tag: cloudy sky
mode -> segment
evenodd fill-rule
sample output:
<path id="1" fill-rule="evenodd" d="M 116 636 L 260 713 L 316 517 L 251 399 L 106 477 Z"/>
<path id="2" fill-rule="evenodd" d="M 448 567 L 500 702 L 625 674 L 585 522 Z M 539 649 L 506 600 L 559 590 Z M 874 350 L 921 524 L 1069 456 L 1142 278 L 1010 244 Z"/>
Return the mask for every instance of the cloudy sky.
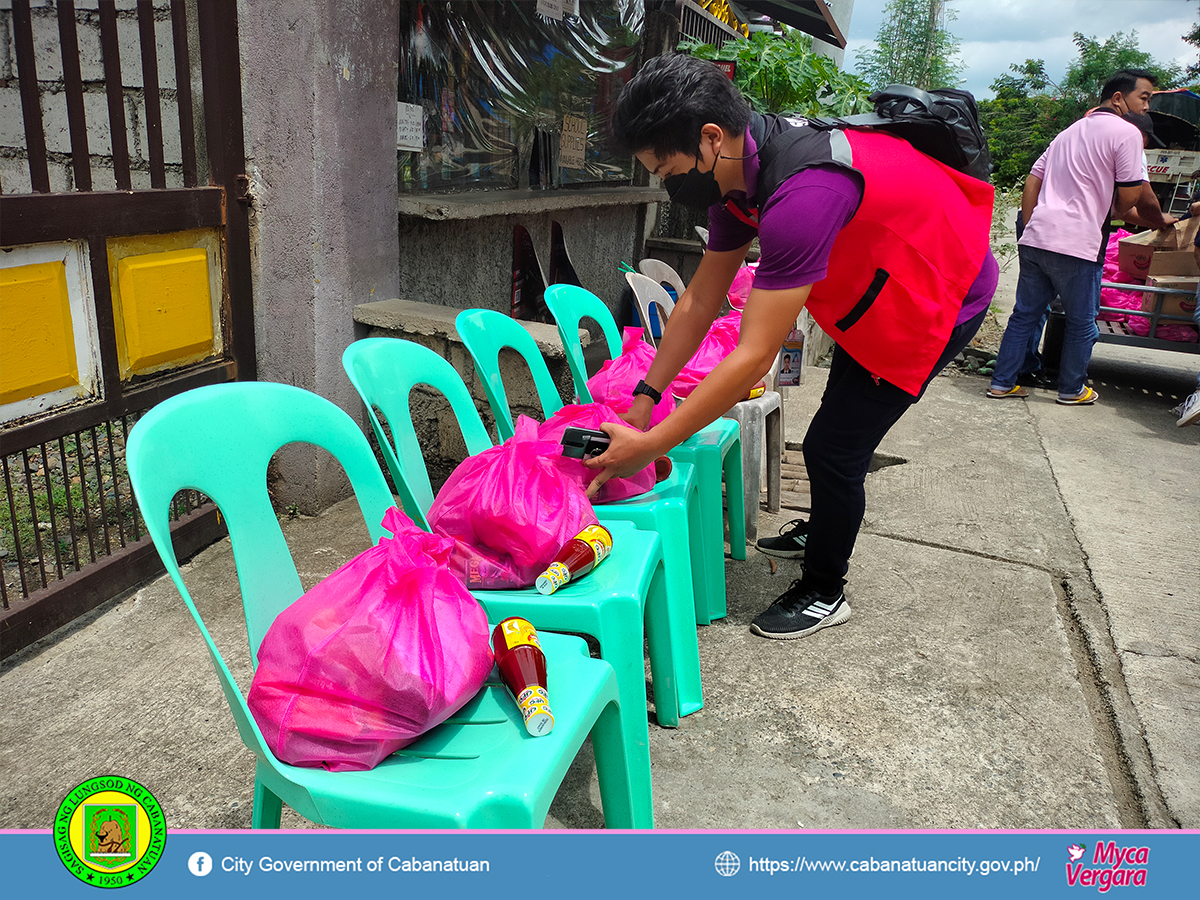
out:
<path id="1" fill-rule="evenodd" d="M 948 27 L 961 40 L 960 57 L 965 63 L 963 87 L 980 98 L 991 98 L 990 83 L 1012 63 L 1031 58 L 1044 58 L 1050 77 L 1057 81 L 1078 54 L 1071 37 L 1076 30 L 1102 41 L 1117 32 L 1137 31 L 1140 48 L 1161 62 L 1175 61 L 1183 65 L 1196 61 L 1196 50 L 1180 39 L 1200 14 L 1200 0 L 951 0 L 950 7 L 958 16 Z M 887 0 L 855 0 L 846 49 L 845 69 L 855 70 L 855 51 L 873 46 Z"/>

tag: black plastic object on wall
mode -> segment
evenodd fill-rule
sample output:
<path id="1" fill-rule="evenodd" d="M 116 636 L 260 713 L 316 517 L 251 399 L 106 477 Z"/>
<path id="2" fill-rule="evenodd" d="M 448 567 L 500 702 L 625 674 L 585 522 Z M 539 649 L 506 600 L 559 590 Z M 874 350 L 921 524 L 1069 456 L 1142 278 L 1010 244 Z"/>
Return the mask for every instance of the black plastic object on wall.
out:
<path id="1" fill-rule="evenodd" d="M 563 284 L 583 287 L 569 256 L 565 243 L 564 235 L 561 223 L 552 220 L 551 231 L 551 245 L 549 271 L 549 284 Z"/>
<path id="2" fill-rule="evenodd" d="M 546 281 L 531 238 L 526 228 L 515 224 L 513 231 L 513 273 L 511 299 L 511 315 L 514 319 L 531 321 L 550 322 L 551 318 L 544 299 Z"/>

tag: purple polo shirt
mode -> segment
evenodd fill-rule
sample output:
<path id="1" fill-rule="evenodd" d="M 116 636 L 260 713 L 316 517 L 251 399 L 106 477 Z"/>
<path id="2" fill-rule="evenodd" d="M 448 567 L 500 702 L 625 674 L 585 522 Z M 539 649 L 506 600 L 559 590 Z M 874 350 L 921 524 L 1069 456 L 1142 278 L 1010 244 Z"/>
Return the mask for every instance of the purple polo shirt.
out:
<path id="1" fill-rule="evenodd" d="M 793 289 L 818 282 L 826 276 L 829 256 L 837 234 L 851 219 L 861 201 L 862 192 L 855 177 L 839 166 L 830 165 L 807 168 L 787 179 L 767 201 L 760 213 L 758 229 L 741 221 L 720 203 L 709 208 L 709 249 L 716 251 L 737 250 L 747 245 L 756 235 L 759 239 L 761 257 L 753 285 L 766 290 Z M 997 287 L 999 271 L 997 262 L 989 249 L 980 272 L 965 297 L 955 325 L 970 320 L 987 308 Z M 744 173 L 749 195 L 754 195 L 760 167 L 753 135 L 746 131 Z M 747 194 L 732 192 L 726 196 L 745 206 Z"/>

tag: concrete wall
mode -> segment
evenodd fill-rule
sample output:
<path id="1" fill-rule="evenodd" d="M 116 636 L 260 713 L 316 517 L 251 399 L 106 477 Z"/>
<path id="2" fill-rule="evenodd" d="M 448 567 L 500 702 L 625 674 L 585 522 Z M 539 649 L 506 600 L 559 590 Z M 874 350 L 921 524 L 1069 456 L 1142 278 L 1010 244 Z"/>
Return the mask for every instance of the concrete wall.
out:
<path id="1" fill-rule="evenodd" d="M 361 405 L 340 365 L 341 352 L 354 338 L 353 305 L 396 296 L 401 283 L 397 254 L 396 90 L 400 0 L 241 0 L 239 16 L 247 171 L 251 180 L 252 209 L 251 232 L 259 380 L 291 383 L 328 397 L 361 420 Z M 281 456 L 273 487 L 277 502 L 311 513 L 324 508 L 348 490 L 342 473 L 317 451 L 297 447 Z"/>
<path id="2" fill-rule="evenodd" d="M 604 300 L 619 323 L 629 316 L 619 301 L 626 284 L 617 264 L 622 260 L 635 264 L 643 251 L 645 208 L 643 203 L 511 213 L 510 204 L 498 202 L 493 215 L 445 222 L 401 214 L 399 234 L 400 298 L 460 308 L 477 307 L 509 312 L 511 302 L 514 225 L 523 225 L 529 232 L 545 275 L 549 272 L 552 221 L 561 224 L 568 253 L 583 286 Z"/>

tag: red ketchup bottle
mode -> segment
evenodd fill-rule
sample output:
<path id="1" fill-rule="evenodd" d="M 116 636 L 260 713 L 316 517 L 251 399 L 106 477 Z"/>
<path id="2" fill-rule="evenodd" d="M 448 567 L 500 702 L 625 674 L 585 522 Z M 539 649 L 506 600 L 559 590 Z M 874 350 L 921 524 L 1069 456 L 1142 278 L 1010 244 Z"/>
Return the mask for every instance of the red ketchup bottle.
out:
<path id="1" fill-rule="evenodd" d="M 511 616 L 497 625 L 492 636 L 495 657 L 502 680 L 516 699 L 528 732 L 535 737 L 549 734 L 555 722 L 548 701 L 546 661 L 534 628 L 526 619 Z"/>
<path id="2" fill-rule="evenodd" d="M 598 523 L 585 528 L 562 547 L 549 567 L 535 581 L 536 589 L 545 596 L 551 594 L 568 582 L 584 575 L 605 559 L 611 550 L 612 540 L 610 532 Z"/>

